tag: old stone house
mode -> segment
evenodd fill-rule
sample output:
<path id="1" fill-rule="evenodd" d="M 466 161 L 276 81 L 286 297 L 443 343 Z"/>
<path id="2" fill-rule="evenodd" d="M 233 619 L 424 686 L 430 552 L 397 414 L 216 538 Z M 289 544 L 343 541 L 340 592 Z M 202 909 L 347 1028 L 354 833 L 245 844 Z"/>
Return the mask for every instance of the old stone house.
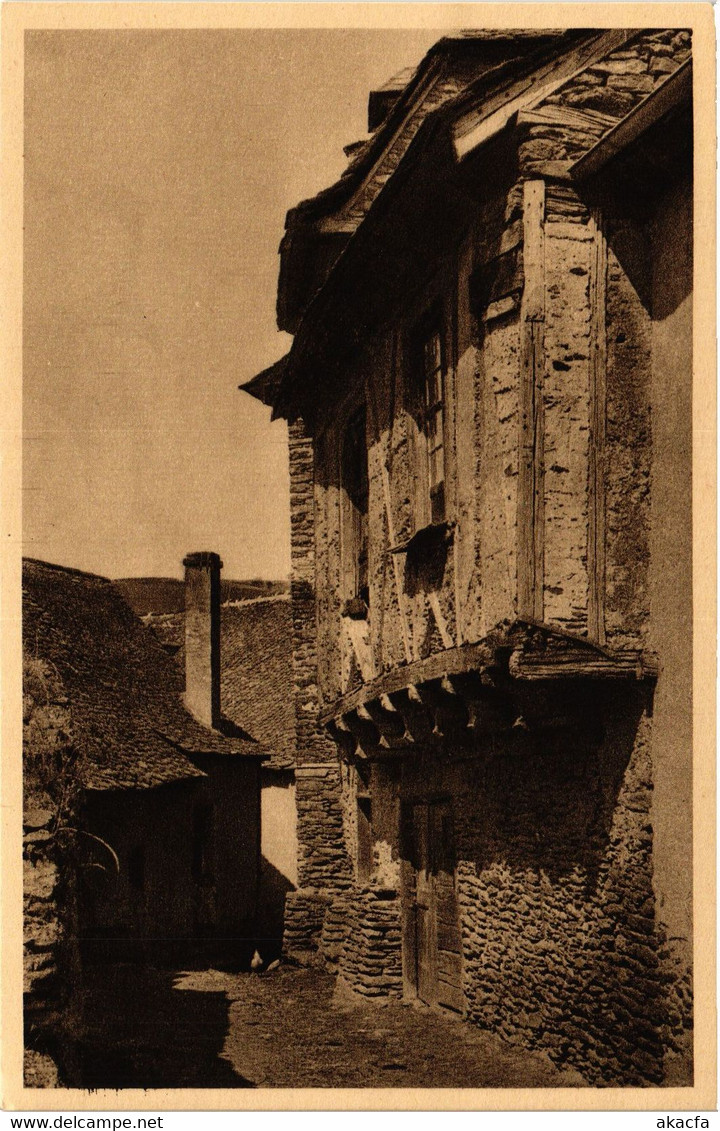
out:
<path id="1" fill-rule="evenodd" d="M 183 695 L 183 678 L 158 641 L 134 614 L 110 580 L 30 559 L 23 563 L 23 648 L 33 678 L 26 679 L 27 755 L 52 731 L 48 758 L 57 762 L 58 775 L 72 762 L 78 791 L 71 822 L 58 803 L 49 831 L 66 871 L 76 871 L 77 927 L 84 959 L 157 961 L 207 950 L 239 965 L 250 960 L 255 946 L 260 851 L 260 770 L 266 755 L 262 748 L 221 724 L 208 675 L 211 640 L 203 634 L 204 608 L 209 605 L 217 555 L 195 554 L 185 559 L 199 612 L 192 625 L 188 648 L 194 663 L 189 693 Z"/>
<path id="2" fill-rule="evenodd" d="M 415 70 L 369 95 L 368 137 L 348 147 L 349 166 L 337 184 L 289 212 L 281 252 L 277 324 L 295 336 L 289 355 L 244 386 L 289 421 L 299 889 L 288 896 L 285 946 L 295 954 L 319 955 L 361 994 L 403 996 L 453 1010 L 515 1043 L 544 1050 L 597 1084 L 687 1083 L 691 1078 L 691 567 L 692 64 L 690 34 L 681 29 L 460 33 L 438 41 Z"/>
<path id="3" fill-rule="evenodd" d="M 218 667 L 220 717 L 260 744 L 268 754 L 261 771 L 261 854 L 256 941 L 259 954 L 266 963 L 279 955 L 283 936 L 285 897 L 297 887 L 297 852 L 295 787 L 294 777 L 296 746 L 295 716 L 292 692 L 292 610 L 288 592 L 282 591 L 238 599 L 232 595 L 238 584 L 221 582 L 219 602 L 211 614 L 219 620 L 219 627 L 207 628 L 218 636 L 218 649 L 213 661 Z M 142 617 L 184 675 L 186 666 L 186 616 L 184 611 L 164 613 L 146 612 Z M 193 596 L 186 586 L 185 605 L 190 606 Z"/>

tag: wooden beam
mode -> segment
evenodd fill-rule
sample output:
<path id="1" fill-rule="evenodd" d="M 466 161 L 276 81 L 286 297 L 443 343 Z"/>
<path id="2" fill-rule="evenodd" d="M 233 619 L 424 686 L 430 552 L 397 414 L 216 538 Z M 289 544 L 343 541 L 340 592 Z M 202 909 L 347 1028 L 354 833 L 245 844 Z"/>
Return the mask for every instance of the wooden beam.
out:
<path id="1" fill-rule="evenodd" d="M 344 719 L 347 725 L 349 730 L 361 746 L 368 746 L 375 747 L 379 745 L 380 739 L 380 733 L 374 723 L 368 718 L 361 717 L 357 711 L 350 711 L 344 715 Z"/>
<path id="2" fill-rule="evenodd" d="M 371 650 L 369 635 L 369 623 L 365 620 L 359 620 L 345 616 L 342 619 L 342 628 L 354 654 L 364 682 L 372 679 L 376 673 Z"/>
<path id="3" fill-rule="evenodd" d="M 544 430 L 543 407 L 545 288 L 545 250 L 544 246 L 545 184 L 543 180 L 531 180 L 524 183 L 524 266 L 525 278 L 521 310 L 520 421 L 518 495 L 518 566 L 518 616 L 543 617 Z"/>
<path id="4" fill-rule="evenodd" d="M 383 696 L 370 702 L 365 706 L 358 706 L 357 711 L 359 717 L 367 719 L 375 725 L 384 739 L 389 740 L 400 738 L 405 734 L 405 723 L 401 713 L 392 704 L 390 711 L 383 706 L 384 702 L 390 702 L 387 696 Z"/>
<path id="5" fill-rule="evenodd" d="M 609 161 L 638 138 L 644 132 L 672 110 L 692 98 L 692 60 L 688 59 L 660 85 L 654 90 L 574 164 L 572 168 L 573 176 L 580 179 L 590 176 L 597 172 Z"/>
<path id="6" fill-rule="evenodd" d="M 600 136 L 617 125 L 617 118 L 591 110 L 577 110 L 564 106 L 550 104 L 542 105 L 536 109 L 521 111 L 518 116 L 518 125 L 550 125 L 596 133 Z"/>
<path id="7" fill-rule="evenodd" d="M 405 657 L 409 663 L 413 658 L 405 603 L 406 597 L 401 567 L 395 555 L 392 555 L 392 565 Z M 389 472 L 385 456 L 381 455 L 381 478 L 383 497 L 388 533 L 388 539 L 391 546 L 397 541 L 392 506 L 392 498 Z M 374 387 L 372 381 L 368 383 L 366 402 L 369 413 L 372 431 L 379 439 L 380 435 L 379 422 L 379 414 L 374 397 Z M 398 376 L 397 370 L 400 364 L 398 334 L 393 337 L 390 378 L 394 385 Z M 388 448 L 392 453 L 392 434 L 387 439 Z"/>
<path id="8" fill-rule="evenodd" d="M 441 609 L 437 592 L 431 589 L 427 594 L 427 600 L 437 625 L 444 647 L 447 649 L 453 648 L 455 643 Z M 456 602 L 457 600 L 457 590 L 456 592 Z"/>
<path id="9" fill-rule="evenodd" d="M 415 743 L 423 744 L 432 740 L 433 720 L 431 713 L 423 705 L 418 694 L 417 698 L 410 692 L 416 692 L 416 689 L 412 687 L 393 693 L 392 699 L 403 719 L 405 730 L 402 737 L 403 742 L 407 736 Z"/>
<path id="10" fill-rule="evenodd" d="M 331 737 L 343 750 L 347 758 L 352 758 L 357 753 L 357 741 L 355 737 L 351 732 L 341 717 L 336 720 L 332 720 L 326 724 L 329 733 Z"/>
<path id="11" fill-rule="evenodd" d="M 483 99 L 482 109 L 474 109 L 460 118 L 453 126 L 453 136 L 456 159 L 461 160 L 504 128 L 515 114 L 524 109 L 533 109 L 579 73 L 614 50 L 618 49 L 637 33 L 637 29 L 613 30 L 602 33 L 597 37 L 545 65 L 494 97 Z"/>
<path id="12" fill-rule="evenodd" d="M 437 679 L 421 684 L 419 689 L 423 702 L 434 711 L 439 709 L 448 714 L 453 713 L 464 716 L 465 712 L 463 697 L 454 690 L 448 690 L 451 686 L 450 680 L 446 677 L 441 679 Z"/>
<path id="13" fill-rule="evenodd" d="M 605 477 L 604 473 L 606 428 L 606 374 L 607 356 L 606 301 L 607 249 L 601 218 L 597 210 L 593 210 L 589 224 L 593 234 L 593 246 L 590 279 L 591 322 L 590 327 L 590 375 L 589 491 L 588 506 L 589 511 L 587 560 L 588 578 L 588 637 L 601 646 L 605 644 L 605 595 L 606 573 L 605 550 Z"/>
<path id="14" fill-rule="evenodd" d="M 544 654 L 534 655 L 517 651 L 511 654 L 508 673 L 517 680 L 559 680 L 582 679 L 631 680 L 656 679 L 658 671 L 657 658 L 652 654 L 636 651 L 616 653 L 611 657 L 592 651 L 570 650 L 552 655 Z"/>
<path id="15" fill-rule="evenodd" d="M 411 697 L 418 684 L 459 672 L 483 669 L 494 661 L 494 647 L 488 643 L 466 645 L 436 653 L 424 659 L 397 667 L 373 680 L 356 691 L 341 698 L 321 711 L 320 720 L 323 724 L 385 694 L 392 696 L 396 692 L 406 689 Z"/>

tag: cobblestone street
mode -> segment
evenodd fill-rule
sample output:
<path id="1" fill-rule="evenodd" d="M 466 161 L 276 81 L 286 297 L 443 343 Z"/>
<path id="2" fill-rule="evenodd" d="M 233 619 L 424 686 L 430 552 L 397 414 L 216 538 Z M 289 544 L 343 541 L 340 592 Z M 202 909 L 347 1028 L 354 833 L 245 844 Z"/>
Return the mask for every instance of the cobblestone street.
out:
<path id="1" fill-rule="evenodd" d="M 524 1052 L 451 1016 L 397 1003 L 382 1005 L 360 1002 L 337 991 L 334 977 L 321 971 L 284 966 L 262 975 L 228 973 L 214 970 L 175 972 L 122 966 L 98 971 L 88 994 L 85 1081 L 87 1087 L 238 1087 L 299 1088 L 322 1087 L 573 1087 L 585 1083 L 576 1072 L 557 1069 L 544 1054 Z"/>

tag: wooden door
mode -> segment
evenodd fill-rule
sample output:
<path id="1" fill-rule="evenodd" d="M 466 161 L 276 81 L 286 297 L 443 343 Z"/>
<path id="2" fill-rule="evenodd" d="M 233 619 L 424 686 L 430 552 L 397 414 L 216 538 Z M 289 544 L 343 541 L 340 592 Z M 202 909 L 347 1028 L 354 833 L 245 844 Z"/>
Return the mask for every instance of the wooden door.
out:
<path id="1" fill-rule="evenodd" d="M 407 815 L 407 860 L 405 872 L 404 945 L 404 962 L 407 988 L 426 1004 L 443 1006 L 461 1012 L 465 1006 L 462 988 L 462 952 L 455 875 L 455 856 L 451 806 L 446 801 L 432 801 L 412 805 Z"/>

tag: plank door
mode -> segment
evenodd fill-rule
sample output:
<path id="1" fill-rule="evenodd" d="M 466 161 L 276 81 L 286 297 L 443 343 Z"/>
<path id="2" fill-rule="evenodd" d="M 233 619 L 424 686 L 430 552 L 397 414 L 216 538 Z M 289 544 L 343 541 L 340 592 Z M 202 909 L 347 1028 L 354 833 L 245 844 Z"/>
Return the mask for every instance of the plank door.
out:
<path id="1" fill-rule="evenodd" d="M 440 1005 L 462 1013 L 464 1006 L 462 987 L 462 957 L 455 875 L 455 854 L 451 807 L 447 801 L 413 804 L 409 815 L 410 858 L 405 893 L 405 922 L 404 941 L 406 978 L 417 997 L 430 1005 Z"/>

